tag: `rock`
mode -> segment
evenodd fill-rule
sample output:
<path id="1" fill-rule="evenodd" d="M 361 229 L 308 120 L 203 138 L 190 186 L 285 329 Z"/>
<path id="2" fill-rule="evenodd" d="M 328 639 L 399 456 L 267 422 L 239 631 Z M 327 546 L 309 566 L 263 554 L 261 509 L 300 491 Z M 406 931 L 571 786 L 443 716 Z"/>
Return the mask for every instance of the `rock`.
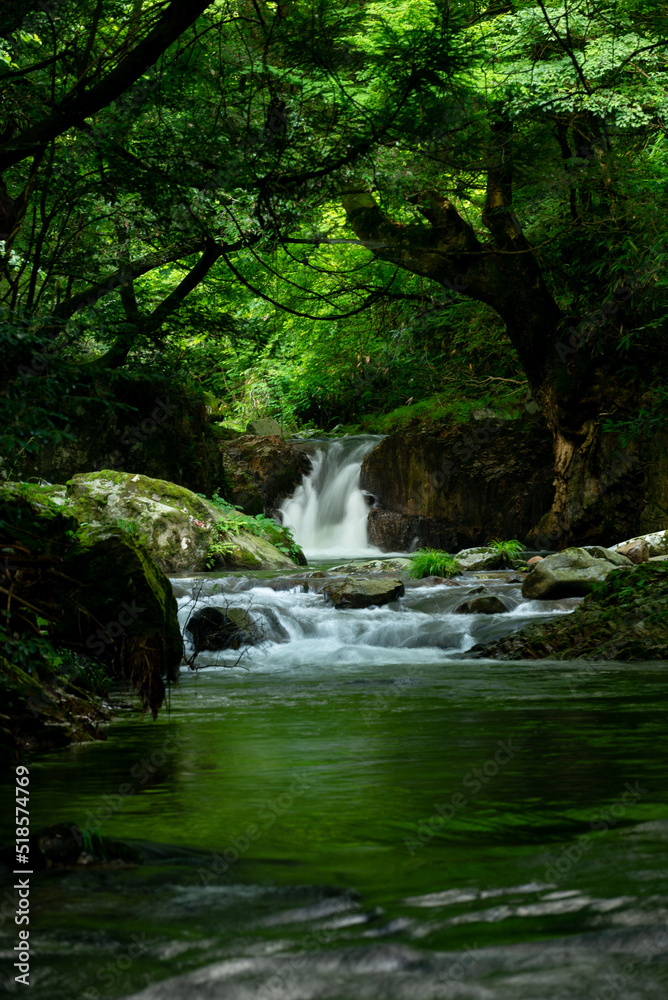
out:
<path id="1" fill-rule="evenodd" d="M 625 555 L 601 546 L 582 546 L 585 552 L 598 559 L 603 559 L 609 562 L 614 566 L 628 566 L 631 560 Z"/>
<path id="2" fill-rule="evenodd" d="M 326 584 L 323 590 L 326 600 L 339 609 L 360 609 L 372 606 L 380 606 L 396 600 L 404 594 L 404 585 L 399 579 L 361 579 L 350 576 L 341 582 L 334 582 Z"/>
<path id="3" fill-rule="evenodd" d="M 334 567 L 329 570 L 330 573 L 337 572 L 344 572 L 350 575 L 362 575 L 370 573 L 394 573 L 401 572 L 409 568 L 412 564 L 411 558 L 396 558 L 384 560 L 380 559 L 373 560 L 363 563 L 356 563 L 352 562 Z"/>
<path id="4" fill-rule="evenodd" d="M 131 865 L 142 864 L 143 858 L 139 851 L 130 845 L 100 835 L 96 830 L 82 829 L 76 824 L 61 823 L 46 828 L 30 837 L 30 859 L 31 867 L 37 870 L 54 867 L 61 868 L 109 864 L 121 865 Z"/>
<path id="5" fill-rule="evenodd" d="M 623 547 L 641 540 L 646 543 L 649 557 L 664 555 L 668 555 L 668 529 L 666 530 L 658 531 L 647 534 L 641 535 L 623 542 L 618 543 L 610 548 L 617 550 Z"/>
<path id="6" fill-rule="evenodd" d="M 247 424 L 247 433 L 260 436 L 274 435 L 280 437 L 284 437 L 288 435 L 274 418 L 264 417 L 266 418 L 259 418 Z"/>
<path id="7" fill-rule="evenodd" d="M 488 645 L 478 645 L 464 655 L 473 657 L 508 660 L 535 659 L 614 661 L 666 661 L 668 657 L 668 573 L 662 564 L 650 562 L 640 565 L 632 565 L 624 572 L 621 588 L 617 572 L 611 572 L 597 593 L 589 596 L 570 614 L 524 627 L 510 635 L 496 640 Z M 571 690 L 575 692 L 583 684 L 583 693 L 587 693 L 589 681 L 596 676 L 599 666 L 596 661 L 589 666 L 573 671 Z"/>
<path id="8" fill-rule="evenodd" d="M 49 487 L 51 498 L 82 524 L 101 527 L 120 526 L 142 541 L 161 570 L 166 573 L 197 572 L 213 567 L 265 569 L 286 569 L 294 567 L 294 562 L 266 539 L 229 520 L 224 511 L 188 490 L 175 484 L 138 475 L 106 470 L 100 472 L 77 475 L 64 486 Z"/>
<path id="9" fill-rule="evenodd" d="M 647 542 L 641 538 L 633 542 L 617 547 L 616 552 L 625 556 L 630 559 L 633 564 L 640 564 L 648 561 L 649 557 L 649 550 Z"/>
<path id="10" fill-rule="evenodd" d="M 509 609 L 499 598 L 494 595 L 483 595 L 464 602 L 455 608 L 455 613 L 476 614 L 492 614 L 507 613 Z"/>
<path id="11" fill-rule="evenodd" d="M 312 467 L 308 454 L 275 434 L 263 437 L 247 434 L 221 445 L 224 452 L 226 476 L 231 504 L 241 506 L 245 513 L 253 515 L 264 513 L 271 514 L 280 504 L 283 499 L 292 495 L 301 482 L 304 475 L 308 475 Z"/>
<path id="12" fill-rule="evenodd" d="M 534 556 L 527 560 L 527 565 L 533 565 L 543 560 L 544 557 L 540 556 Z"/>
<path id="13" fill-rule="evenodd" d="M 528 599 L 548 599 L 572 596 L 583 596 L 590 593 L 596 584 L 601 582 L 618 566 L 609 558 L 598 558 L 581 548 L 570 548 L 561 552 L 547 557 L 533 566 L 523 582 L 522 596 Z M 631 566 L 630 560 L 613 553 L 618 558 L 626 561 L 622 565 Z"/>
<path id="14" fill-rule="evenodd" d="M 366 455 L 361 468 L 361 488 L 377 496 L 379 506 L 369 512 L 369 541 L 387 551 L 410 551 L 416 548 L 433 547 L 443 551 L 455 552 L 465 547 L 485 545 L 491 537 L 524 539 L 528 531 L 551 506 L 554 494 L 553 451 L 551 436 L 541 422 L 523 418 L 516 421 L 486 419 L 458 425 L 447 424 L 390 434 Z"/>
<path id="15" fill-rule="evenodd" d="M 502 567 L 503 563 L 503 559 L 500 553 L 492 547 L 486 546 L 464 549 L 456 554 L 456 559 L 461 571 L 477 571 L 488 570 Z"/>
<path id="16" fill-rule="evenodd" d="M 63 500 L 64 487 L 40 487 L 29 484 L 0 484 L 0 536 L 8 536 L 26 548 L 13 566 L 8 559 L 3 570 L 16 606 L 16 621 L 11 623 L 10 631 L 25 631 L 27 607 L 46 608 L 44 615 L 50 620 L 49 637 L 53 643 L 101 660 L 112 677 L 130 680 L 145 706 L 155 717 L 165 695 L 164 679 L 177 681 L 182 654 L 182 643 L 174 594 L 169 581 L 138 539 L 118 523 L 94 524 L 91 519 L 77 518 L 75 510 Z M 23 590 L 26 594 L 22 612 Z"/>
<path id="17" fill-rule="evenodd" d="M 197 652 L 206 651 L 214 651 L 231 648 L 236 650 L 242 645 L 253 644 L 256 638 L 256 632 L 253 622 L 245 611 L 239 608 L 222 608 L 215 606 L 207 606 L 194 613 L 188 620 L 185 629 L 191 637 Z"/>
<path id="18" fill-rule="evenodd" d="M 177 388 L 173 383 L 166 396 L 164 382 L 139 378 L 108 383 L 105 392 L 105 409 L 100 411 L 100 399 L 94 391 L 88 399 L 76 393 L 76 401 L 63 397 L 60 401 L 60 412 L 67 415 L 68 437 L 52 440 L 17 457 L 9 478 L 15 477 L 25 481 L 39 475 L 50 483 L 63 483 L 80 473 L 104 469 L 112 469 L 178 483 L 193 491 L 211 494 L 225 481 L 225 464 L 219 429 L 209 423 L 206 404 L 201 395 L 184 386 Z"/>

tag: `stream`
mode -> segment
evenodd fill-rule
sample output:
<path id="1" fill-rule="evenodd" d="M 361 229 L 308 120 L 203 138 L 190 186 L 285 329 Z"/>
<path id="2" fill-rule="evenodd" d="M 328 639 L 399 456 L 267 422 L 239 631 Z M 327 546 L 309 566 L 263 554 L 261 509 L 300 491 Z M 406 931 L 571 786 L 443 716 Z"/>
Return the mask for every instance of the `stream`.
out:
<path id="1" fill-rule="evenodd" d="M 32 830 L 64 821 L 137 845 L 145 863 L 131 868 L 112 864 L 34 874 L 31 881 L 31 1000 L 439 1000 L 653 1000 L 668 995 L 668 693 L 666 663 L 498 662 L 465 659 L 469 647 L 541 618 L 570 613 L 577 601 L 525 602 L 512 572 L 469 574 L 437 586 L 407 585 L 405 596 L 383 608 L 335 611 L 317 590 L 323 580 L 304 574 L 331 566 L 337 554 L 371 556 L 360 517 L 355 473 L 346 472 L 343 501 L 306 523 L 306 514 L 355 450 L 346 445 L 325 475 L 326 455 L 313 464 L 321 486 L 306 483 L 284 507 L 308 545 L 310 566 L 294 574 L 202 574 L 173 580 L 183 625 L 195 608 L 208 604 L 244 608 L 261 629 L 264 641 L 245 650 L 200 654 L 202 670 L 186 671 L 156 723 L 130 715 L 108 727 L 108 741 L 76 746 L 29 761 Z M 484 585 L 511 609 L 504 615 L 462 615 L 453 610 L 468 592 Z M 3 894 L 0 950 L 9 961 L 18 930 Z M 13 839 L 11 816 L 2 812 L 2 843 Z M 8 960 L 2 984 L 17 993 Z"/>

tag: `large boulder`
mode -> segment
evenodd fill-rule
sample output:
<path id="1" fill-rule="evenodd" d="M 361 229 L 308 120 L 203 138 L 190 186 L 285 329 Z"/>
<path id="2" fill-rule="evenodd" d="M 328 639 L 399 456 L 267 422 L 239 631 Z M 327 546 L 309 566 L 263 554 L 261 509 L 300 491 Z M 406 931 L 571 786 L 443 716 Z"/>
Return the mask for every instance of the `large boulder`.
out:
<path id="1" fill-rule="evenodd" d="M 142 541 L 161 570 L 166 573 L 195 572 L 211 568 L 290 569 L 296 564 L 259 533 L 253 533 L 238 519 L 228 516 L 222 509 L 180 486 L 140 475 L 106 470 L 101 472 L 77 475 L 64 486 L 49 487 L 51 498 L 80 523 L 95 527 L 120 527 Z"/>
<path id="2" fill-rule="evenodd" d="M 177 681 L 183 650 L 176 603 L 169 581 L 140 541 L 120 525 L 95 525 L 80 522 L 63 504 L 55 501 L 54 488 L 8 483 L 0 485 L 0 545 L 4 554 L 1 574 L 8 597 L 6 626 L 10 634 L 28 632 L 32 639 L 47 622 L 50 642 L 103 662 L 109 674 L 129 681 L 155 716 L 165 696 L 164 680 Z"/>
<path id="3" fill-rule="evenodd" d="M 78 473 L 107 469 L 141 474 L 152 478 L 179 483 L 191 490 L 211 494 L 225 482 L 225 461 L 221 443 L 221 430 L 210 423 L 202 396 L 186 387 L 165 389 L 164 383 L 122 379 L 106 386 L 102 400 L 96 388 L 88 399 L 76 394 L 76 404 L 64 397 L 59 403 L 60 411 L 67 415 L 67 435 L 44 444 L 17 457 L 16 464 L 5 475 L 25 480 L 37 476 L 53 483 L 64 483 Z"/>
<path id="4" fill-rule="evenodd" d="M 431 547 L 454 553 L 464 547 L 485 545 L 491 538 L 523 538 L 551 505 L 554 493 L 552 437 L 540 420 L 510 421 L 488 418 L 465 425 L 448 425 L 404 431 L 389 435 L 364 457 L 361 473 L 361 487 L 378 498 L 378 505 L 369 512 L 369 541 L 387 551 L 411 551 L 416 548 Z"/>
<path id="5" fill-rule="evenodd" d="M 323 591 L 326 600 L 337 608 L 342 609 L 361 609 L 373 606 L 381 606 L 396 600 L 405 593 L 404 585 L 399 579 L 361 579 L 350 576 L 341 581 L 329 583 L 324 586 Z"/>
<path id="6" fill-rule="evenodd" d="M 626 557 L 611 552 L 604 558 L 599 558 L 582 548 L 575 547 L 547 557 L 535 565 L 525 577 L 522 588 L 522 596 L 528 599 L 550 599 L 575 596 L 583 596 L 592 592 L 595 585 L 602 582 L 615 569 L 633 565 Z"/>
<path id="7" fill-rule="evenodd" d="M 504 563 L 501 555 L 499 551 L 489 546 L 479 546 L 481 547 L 463 549 L 455 555 L 460 571 L 476 571 L 489 570 L 503 568 Z"/>
<path id="8" fill-rule="evenodd" d="M 227 493 L 231 503 L 238 505 L 248 514 L 272 513 L 285 498 L 291 496 L 311 469 L 311 462 L 305 451 L 283 440 L 276 431 L 272 431 L 258 437 L 259 432 L 245 434 L 223 444 L 225 463 Z"/>

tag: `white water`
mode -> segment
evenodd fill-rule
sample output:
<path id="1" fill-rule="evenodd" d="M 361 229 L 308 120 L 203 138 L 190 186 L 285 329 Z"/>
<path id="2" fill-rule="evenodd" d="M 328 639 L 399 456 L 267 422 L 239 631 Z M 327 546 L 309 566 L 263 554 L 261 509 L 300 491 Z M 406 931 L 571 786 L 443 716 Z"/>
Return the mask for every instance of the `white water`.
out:
<path id="1" fill-rule="evenodd" d="M 406 595 L 386 606 L 343 611 L 326 602 L 320 588 L 327 580 L 315 578 L 277 578 L 272 582 L 249 577 L 215 576 L 173 580 L 178 597 L 180 623 L 183 629 L 192 614 L 206 606 L 245 610 L 264 641 L 237 651 L 228 649 L 198 654 L 197 669 L 235 665 L 258 672 L 297 671 L 316 675 L 368 669 L 369 665 L 381 666 L 394 665 L 419 670 L 419 664 L 444 663 L 478 643 L 484 643 L 515 630 L 525 624 L 571 611 L 580 601 L 579 597 L 554 601 L 528 601 L 521 597 L 521 583 L 507 581 L 511 572 L 485 573 L 485 587 L 503 601 L 509 610 L 504 614 L 460 614 L 454 609 L 481 586 L 475 574 L 467 574 L 448 584 L 424 586 L 406 580 Z M 188 656 L 195 651 L 187 632 L 184 637 Z M 342 579 L 344 574 L 334 575 L 327 579 Z"/>
<path id="2" fill-rule="evenodd" d="M 364 457 L 382 438 L 375 436 L 364 436 L 323 443 L 312 459 L 313 468 L 309 475 L 305 476 L 292 497 L 284 501 L 280 508 L 284 525 L 292 529 L 295 538 L 309 561 L 342 558 L 353 558 L 381 555 L 381 550 L 369 544 L 367 527 L 368 507 L 366 497 L 359 487 L 361 463 Z"/>

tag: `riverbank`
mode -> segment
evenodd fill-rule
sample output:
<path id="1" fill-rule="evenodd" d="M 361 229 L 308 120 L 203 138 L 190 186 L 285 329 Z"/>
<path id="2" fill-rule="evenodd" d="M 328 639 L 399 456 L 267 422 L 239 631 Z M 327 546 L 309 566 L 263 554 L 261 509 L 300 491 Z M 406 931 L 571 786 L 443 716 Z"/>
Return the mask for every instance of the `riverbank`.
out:
<path id="1" fill-rule="evenodd" d="M 664 562 L 643 564 L 612 574 L 567 618 L 527 626 L 518 632 L 484 645 L 478 644 L 469 651 L 468 656 L 507 660 L 532 659 L 645 661 L 668 659 L 668 566 Z"/>

